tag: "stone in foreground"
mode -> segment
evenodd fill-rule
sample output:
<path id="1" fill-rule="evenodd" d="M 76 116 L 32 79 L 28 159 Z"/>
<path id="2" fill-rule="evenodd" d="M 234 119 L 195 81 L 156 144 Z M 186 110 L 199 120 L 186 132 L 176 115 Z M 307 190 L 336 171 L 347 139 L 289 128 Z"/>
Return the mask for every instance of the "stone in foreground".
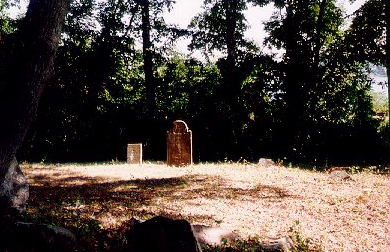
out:
<path id="1" fill-rule="evenodd" d="M 200 244 L 212 246 L 220 246 L 222 245 L 226 242 L 231 242 L 241 237 L 240 236 L 240 235 L 236 233 L 226 229 L 219 227 L 213 227 L 202 225 L 193 225 L 193 228 L 195 236 L 199 242 Z"/>
<path id="2" fill-rule="evenodd" d="M 264 251 L 279 251 L 288 252 L 292 251 L 295 247 L 295 245 L 291 238 L 289 237 L 285 237 L 272 241 L 267 245 L 266 245 L 263 247 Z"/>
<path id="3" fill-rule="evenodd" d="M 18 222 L 6 227 L 0 227 L 0 236 L 2 237 L 2 241 L 0 244 L 0 251 L 17 252 L 36 252 L 47 251 L 66 252 L 77 251 L 77 240 L 75 235 L 67 229 L 57 226 L 42 224 Z"/>
<path id="4" fill-rule="evenodd" d="M 202 251 L 198 242 L 195 237 L 190 223 L 185 220 L 176 220 L 160 216 L 157 216 L 143 222 L 134 224 L 126 234 L 126 238 L 128 242 L 129 252 L 200 252 Z"/>

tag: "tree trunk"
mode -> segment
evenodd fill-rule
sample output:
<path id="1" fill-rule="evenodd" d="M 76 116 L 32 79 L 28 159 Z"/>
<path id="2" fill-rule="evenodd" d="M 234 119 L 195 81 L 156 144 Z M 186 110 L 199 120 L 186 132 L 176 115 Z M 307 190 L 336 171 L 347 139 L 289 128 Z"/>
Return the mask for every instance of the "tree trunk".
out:
<path id="1" fill-rule="evenodd" d="M 389 86 L 390 80 L 390 1 L 385 1 L 385 22 L 386 28 L 385 26 L 386 32 L 386 36 L 385 55 L 386 59 L 385 61 L 387 73 L 388 87 L 388 108 L 389 112 L 388 113 L 389 119 L 390 117 L 390 84 Z M 388 149 L 387 148 L 388 153 L 388 157 L 386 161 L 390 164 L 390 125 L 388 125 L 387 141 L 387 145 Z M 390 119 L 388 123 L 390 124 Z"/>
<path id="2" fill-rule="evenodd" d="M 144 64 L 145 82 L 146 92 L 147 106 L 148 116 L 154 118 L 156 115 L 157 108 L 156 110 L 155 91 L 155 83 L 153 71 L 153 64 L 152 45 L 150 37 L 150 27 L 149 4 L 150 6 L 149 0 L 141 0 L 142 16 L 142 27 L 143 49 L 143 58 Z"/>
<path id="3" fill-rule="evenodd" d="M 241 118 L 244 114 L 240 105 L 239 99 L 240 95 L 240 86 L 237 67 L 237 28 L 239 15 L 238 11 L 240 0 L 232 0 L 228 1 L 223 1 L 223 9 L 225 13 L 225 21 L 224 40 L 226 47 L 227 55 L 225 63 L 221 72 L 222 76 L 221 91 L 221 104 L 223 104 L 224 123 L 225 127 L 219 132 L 221 135 L 221 144 L 223 151 L 223 155 L 232 157 L 234 152 L 233 149 L 239 149 L 238 142 L 242 120 Z"/>
<path id="4" fill-rule="evenodd" d="M 0 87 L 0 116 L 1 120 L 0 129 L 0 214 L 13 212 L 20 213 L 25 210 L 28 193 L 28 186 L 23 174 L 16 161 L 16 154 L 37 111 L 39 97 L 50 77 L 63 23 L 69 6 L 70 0 L 47 1 L 43 0 L 31 0 L 25 17 L 18 31 L 9 42 L 2 56 L 7 64 L 0 69 L 2 73 Z"/>
<path id="5" fill-rule="evenodd" d="M 237 23 L 238 17 L 237 11 L 238 5 L 238 0 L 232 0 L 230 1 L 224 1 L 224 6 L 226 13 L 226 25 L 225 40 L 227 48 L 227 59 L 229 66 L 230 67 L 235 68 L 236 58 L 237 43 L 236 38 Z M 233 70 L 235 69 L 230 69 Z"/>
<path id="6" fill-rule="evenodd" d="M 327 0 L 322 0 L 320 3 L 320 7 L 316 23 L 315 35 L 314 56 L 313 64 L 311 74 L 311 78 L 310 89 L 315 90 L 320 90 L 322 86 L 322 72 L 320 66 L 320 61 L 321 49 L 324 44 L 324 23 L 325 23 L 324 19 L 326 12 Z M 309 138 L 314 140 L 315 138 L 316 144 L 308 144 L 312 146 L 309 150 L 310 158 L 315 162 L 314 160 L 319 161 L 323 161 L 321 146 L 323 146 L 323 142 L 317 137 Z M 314 122 L 310 120 L 309 130 L 308 134 L 314 136 L 318 135 L 318 132 L 322 132 L 319 128 L 319 124 Z M 315 113 L 314 109 L 318 103 L 320 99 L 319 95 L 312 96 L 312 94 L 309 98 L 313 109 L 310 113 Z M 316 145 L 318 147 L 312 147 Z"/>
<path id="7" fill-rule="evenodd" d="M 296 76 L 296 66 L 299 60 L 299 57 L 297 57 L 298 49 L 296 38 L 296 28 L 294 14 L 294 8 L 293 1 L 288 1 L 286 7 L 286 17 L 285 24 L 286 28 L 285 55 L 285 62 L 286 60 L 284 81 L 285 89 L 285 98 L 286 106 L 284 122 L 285 124 L 285 129 L 283 138 L 284 142 L 285 154 L 289 161 L 293 160 L 297 149 L 297 141 L 299 129 L 299 123 L 301 116 L 301 103 L 303 99 L 301 90 L 300 89 L 300 81 L 302 76 Z"/>
<path id="8" fill-rule="evenodd" d="M 320 53 L 322 45 L 322 35 L 324 23 L 324 17 L 327 0 L 322 0 L 321 3 L 316 25 L 315 41 L 314 60 L 314 66 L 316 73 L 317 81 L 319 77 L 318 75 L 318 71 L 320 59 Z"/>

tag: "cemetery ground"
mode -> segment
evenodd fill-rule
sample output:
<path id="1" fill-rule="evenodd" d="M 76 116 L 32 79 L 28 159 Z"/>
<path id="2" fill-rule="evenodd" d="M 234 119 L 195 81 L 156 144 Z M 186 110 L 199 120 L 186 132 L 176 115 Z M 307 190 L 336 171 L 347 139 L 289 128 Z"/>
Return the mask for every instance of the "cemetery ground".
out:
<path id="1" fill-rule="evenodd" d="M 22 168 L 26 175 L 30 184 L 30 197 L 26 221 L 40 222 L 58 225 L 68 228 L 78 236 L 81 251 L 120 251 L 123 241 L 123 233 L 129 228 L 132 217 L 147 219 L 157 215 L 187 219 L 190 223 L 222 227 L 239 233 L 245 242 L 241 241 L 235 244 L 236 250 L 231 248 L 205 249 L 205 251 L 258 251 L 252 249 L 258 242 L 262 243 L 282 237 L 289 236 L 295 241 L 297 251 L 390 251 L 390 175 L 369 172 L 353 172 L 350 178 L 345 179 L 322 172 L 276 166 L 264 167 L 258 164 L 221 163 L 217 164 L 199 164 L 182 167 L 170 167 L 162 163 L 145 163 L 141 165 L 118 164 L 62 165 L 23 164 Z"/>

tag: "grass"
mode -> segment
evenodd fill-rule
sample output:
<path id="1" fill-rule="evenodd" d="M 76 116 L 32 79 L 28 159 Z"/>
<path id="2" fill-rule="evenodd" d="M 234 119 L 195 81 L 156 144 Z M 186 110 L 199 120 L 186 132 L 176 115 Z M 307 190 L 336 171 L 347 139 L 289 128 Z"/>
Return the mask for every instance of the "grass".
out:
<path id="1" fill-rule="evenodd" d="M 377 175 L 364 171 L 354 172 L 352 181 L 333 181 L 327 173 L 280 167 L 262 167 L 255 164 L 222 163 L 218 164 L 202 164 L 179 168 L 153 163 L 131 166 L 122 163 L 116 164 L 23 164 L 22 168 L 28 178 L 30 185 L 30 199 L 26 221 L 46 223 L 66 227 L 76 234 L 80 241 L 80 251 L 120 251 L 125 243 L 124 234 L 131 226 L 129 220 L 134 216 L 145 220 L 157 215 L 188 219 L 191 223 L 223 227 L 242 234 L 243 239 L 217 248 L 205 247 L 203 251 L 261 251 L 260 245 L 273 239 L 288 236 L 292 238 L 296 245 L 295 251 L 353 251 L 357 249 L 368 251 L 374 247 L 379 251 L 383 251 L 390 246 L 388 239 L 389 231 L 386 227 L 390 218 L 388 210 L 390 194 L 390 177 L 386 175 Z"/>

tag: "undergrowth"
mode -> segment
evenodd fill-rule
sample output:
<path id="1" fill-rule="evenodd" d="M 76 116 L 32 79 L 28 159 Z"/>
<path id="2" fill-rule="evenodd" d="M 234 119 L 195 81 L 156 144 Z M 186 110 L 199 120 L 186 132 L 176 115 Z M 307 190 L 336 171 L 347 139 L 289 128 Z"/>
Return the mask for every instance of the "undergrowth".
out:
<path id="1" fill-rule="evenodd" d="M 260 252 L 265 251 L 261 244 L 260 240 L 255 238 L 251 238 L 253 239 L 245 240 L 234 240 L 236 241 L 230 243 L 224 242 L 224 244 L 220 246 L 208 246 L 206 245 L 202 246 L 202 248 L 203 252 Z"/>
<path id="2" fill-rule="evenodd" d="M 273 252 L 284 251 L 283 248 L 276 249 L 265 246 L 261 239 L 257 237 L 252 237 L 246 240 L 238 239 L 234 241 L 229 243 L 225 242 L 220 246 L 202 246 L 203 252 Z M 288 251 L 295 252 L 322 252 L 324 251 L 321 244 L 317 244 L 310 238 L 304 236 L 301 231 L 299 221 L 295 221 L 293 225 L 289 229 L 289 236 L 293 242 L 294 246 Z"/>

